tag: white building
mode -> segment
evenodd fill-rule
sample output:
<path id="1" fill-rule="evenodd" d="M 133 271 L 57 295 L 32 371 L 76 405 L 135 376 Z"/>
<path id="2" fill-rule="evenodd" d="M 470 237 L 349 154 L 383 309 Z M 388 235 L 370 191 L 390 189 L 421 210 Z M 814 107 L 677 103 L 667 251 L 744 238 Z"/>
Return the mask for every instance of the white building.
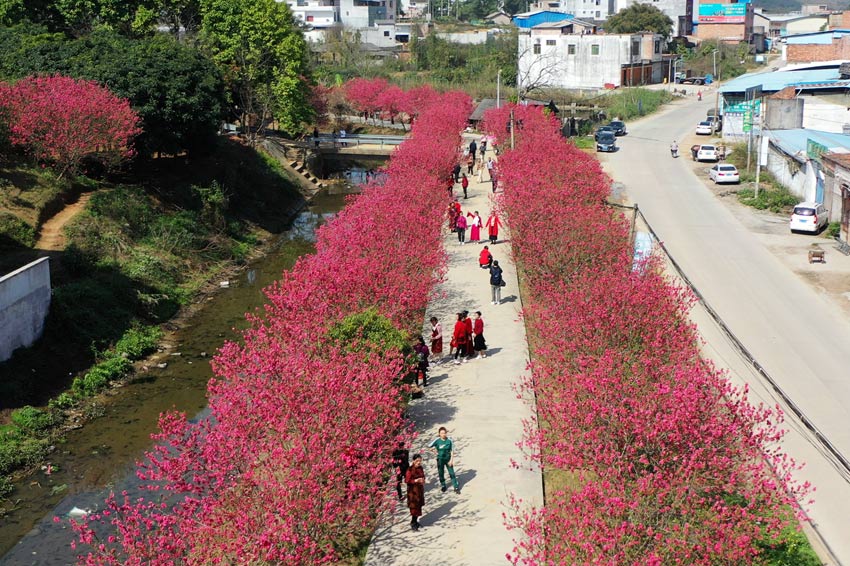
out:
<path id="1" fill-rule="evenodd" d="M 339 0 L 285 0 L 293 14 L 294 18 L 304 24 L 306 28 L 305 36 L 308 40 L 317 41 L 323 39 L 325 31 L 340 22 Z"/>
<path id="2" fill-rule="evenodd" d="M 691 33 L 689 22 L 691 22 L 693 13 L 693 0 L 635 0 L 539 0 L 532 5 L 535 9 L 557 11 L 574 15 L 579 20 L 604 20 L 624 9 L 638 3 L 648 3 L 660 10 L 673 21 L 673 37 L 683 34 Z"/>
<path id="3" fill-rule="evenodd" d="M 518 41 L 518 81 L 522 89 L 527 90 L 537 87 L 550 87 L 570 89 L 597 89 L 658 83 L 664 79 L 664 64 L 661 57 L 666 43 L 661 35 L 649 33 L 621 34 L 603 34 L 587 33 L 593 27 L 577 27 L 580 22 L 574 21 L 539 24 L 531 29 L 529 33 L 520 33 Z"/>
<path id="4" fill-rule="evenodd" d="M 399 0 L 399 8 L 406 18 L 420 18 L 425 17 L 430 13 L 429 6 L 429 0 Z"/>
<path id="5" fill-rule="evenodd" d="M 397 0 L 339 0 L 340 4 L 340 20 L 344 25 L 354 28 L 366 28 L 374 26 L 376 22 L 389 20 L 394 22 L 398 7 Z"/>

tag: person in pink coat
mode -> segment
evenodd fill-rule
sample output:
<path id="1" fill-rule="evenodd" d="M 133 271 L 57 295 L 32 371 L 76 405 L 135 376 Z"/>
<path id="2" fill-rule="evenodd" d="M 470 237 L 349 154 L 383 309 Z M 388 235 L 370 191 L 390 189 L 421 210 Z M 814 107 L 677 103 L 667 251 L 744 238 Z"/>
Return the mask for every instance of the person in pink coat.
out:
<path id="1" fill-rule="evenodd" d="M 465 236 L 467 225 L 466 217 L 462 213 L 456 218 L 455 225 L 457 234 L 460 245 L 465 245 Z"/>

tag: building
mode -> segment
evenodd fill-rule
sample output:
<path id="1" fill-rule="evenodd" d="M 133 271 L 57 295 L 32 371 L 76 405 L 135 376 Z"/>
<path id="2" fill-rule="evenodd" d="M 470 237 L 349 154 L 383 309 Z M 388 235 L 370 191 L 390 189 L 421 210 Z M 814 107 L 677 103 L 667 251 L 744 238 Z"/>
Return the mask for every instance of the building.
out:
<path id="1" fill-rule="evenodd" d="M 794 35 L 785 37 L 781 57 L 789 63 L 804 63 L 820 61 L 829 61 L 842 59 L 850 61 L 850 29 L 834 29 L 836 30 L 823 31 Z"/>
<path id="2" fill-rule="evenodd" d="M 356 28 L 366 28 L 371 27 L 379 21 L 394 21 L 398 7 L 397 0 L 338 0 L 340 4 L 339 8 L 340 12 L 340 19 L 343 24 L 349 27 Z"/>
<path id="3" fill-rule="evenodd" d="M 336 25 L 340 24 L 339 0 L 287 0 L 287 4 L 292 12 L 295 19 L 303 24 L 305 28 L 305 36 L 308 40 L 316 42 L 324 39 L 324 32 Z"/>
<path id="4" fill-rule="evenodd" d="M 830 221 L 838 221 L 841 227 L 839 237 L 845 244 L 850 243 L 850 153 L 826 153 L 821 156 L 824 171 L 825 201 L 829 199 Z"/>
<path id="5" fill-rule="evenodd" d="M 730 43 L 751 42 L 754 22 L 754 12 L 752 4 L 748 2 L 734 2 L 730 3 L 704 2 L 698 0 L 697 11 L 694 23 L 696 36 L 701 40 L 711 39 Z"/>
<path id="6" fill-rule="evenodd" d="M 541 87 L 550 87 L 570 89 L 597 89 L 660 83 L 665 76 L 665 63 L 662 56 L 665 45 L 665 38 L 658 34 L 646 33 L 624 34 L 597 34 L 594 25 L 575 20 L 569 22 L 541 24 L 518 36 L 518 83 L 521 90 L 530 90 Z"/>
<path id="7" fill-rule="evenodd" d="M 801 200 L 823 203 L 829 211 L 831 221 L 840 220 L 842 206 L 840 196 L 836 200 L 832 186 L 828 192 L 826 181 L 827 175 L 823 157 L 827 154 L 850 154 L 850 135 L 830 133 L 806 129 L 791 129 L 765 132 L 763 136 L 769 138 L 767 161 L 766 167 L 778 181 Z"/>
<path id="8" fill-rule="evenodd" d="M 408 18 L 419 18 L 428 17 L 430 13 L 430 4 L 429 0 L 399 0 L 399 12 Z"/>
<path id="9" fill-rule="evenodd" d="M 772 14 L 768 16 L 770 19 L 770 33 L 771 37 L 778 38 L 787 36 L 820 31 L 827 29 L 829 22 L 829 18 L 826 14 L 820 15 L 804 15 L 800 13 L 794 13 L 790 14 Z"/>
<path id="10" fill-rule="evenodd" d="M 468 45 L 480 45 L 484 44 L 489 40 L 495 38 L 501 31 L 497 28 L 492 29 L 478 29 L 459 32 L 442 32 L 436 33 L 437 37 L 452 43 Z"/>
<path id="11" fill-rule="evenodd" d="M 673 23 L 673 28 L 672 33 L 673 37 L 689 35 L 693 32 L 693 11 L 695 2 L 688 0 L 652 0 L 651 5 L 657 8 L 670 18 Z M 615 8 L 610 14 L 612 15 L 637 3 L 648 3 L 644 0 L 614 0 L 616 3 Z M 582 17 L 577 14 L 576 17 Z"/>
<path id="12" fill-rule="evenodd" d="M 788 66 L 779 71 L 768 73 L 750 73 L 728 81 L 719 88 L 719 107 L 723 116 L 723 128 L 722 133 L 724 140 L 733 141 L 743 140 L 747 133 L 744 119 L 748 117 L 747 89 L 760 86 L 765 97 L 787 89 L 791 92 L 790 96 L 783 96 L 782 99 L 800 99 L 799 109 L 793 111 L 801 114 L 794 127 L 809 128 L 834 133 L 844 132 L 844 123 L 850 123 L 850 114 L 847 110 L 846 94 L 850 88 L 850 74 L 842 73 L 840 60 L 802 65 Z M 761 101 L 752 103 L 756 126 L 761 112 Z M 768 99 L 766 115 L 771 115 L 770 106 L 780 104 L 789 108 L 789 103 L 781 103 Z M 769 127 L 781 127 L 775 124 Z"/>

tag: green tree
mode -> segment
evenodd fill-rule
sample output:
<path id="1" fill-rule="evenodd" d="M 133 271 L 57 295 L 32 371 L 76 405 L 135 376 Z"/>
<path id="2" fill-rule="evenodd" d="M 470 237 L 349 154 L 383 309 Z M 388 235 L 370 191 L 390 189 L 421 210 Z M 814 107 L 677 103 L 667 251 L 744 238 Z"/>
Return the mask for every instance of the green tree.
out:
<path id="1" fill-rule="evenodd" d="M 53 31 L 62 31 L 80 37 L 98 27 L 105 27 L 129 35 L 151 32 L 161 13 L 163 0 L 0 0 L 0 22 L 8 24 L 20 23 L 24 21 L 45 25 Z"/>
<path id="2" fill-rule="evenodd" d="M 100 30 L 80 39 L 68 40 L 60 35 L 47 33 L 43 27 L 29 25 L 12 28 L 0 28 L 0 48 L 6 55 L 0 59 L 0 79 L 13 80 L 36 74 L 57 74 L 92 80 L 106 86 L 114 93 L 129 100 L 141 119 L 144 132 L 137 141 L 137 147 L 144 156 L 156 152 L 175 154 L 184 150 L 196 151 L 209 145 L 221 122 L 224 104 L 224 83 L 216 66 L 195 48 L 179 43 L 170 36 L 162 35 L 133 40 L 106 30 Z"/>
<path id="3" fill-rule="evenodd" d="M 609 33 L 632 33 L 646 31 L 657 33 L 667 37 L 672 34 L 673 22 L 667 15 L 651 4 L 634 4 L 611 16 L 605 23 L 605 31 Z"/>
<path id="4" fill-rule="evenodd" d="M 277 119 L 286 131 L 295 131 L 314 117 L 309 101 L 310 89 L 306 42 L 287 5 L 273 0 L 201 0 L 201 40 L 222 72 L 233 96 L 234 109 L 239 117 L 244 131 L 252 138 L 273 119 Z"/>

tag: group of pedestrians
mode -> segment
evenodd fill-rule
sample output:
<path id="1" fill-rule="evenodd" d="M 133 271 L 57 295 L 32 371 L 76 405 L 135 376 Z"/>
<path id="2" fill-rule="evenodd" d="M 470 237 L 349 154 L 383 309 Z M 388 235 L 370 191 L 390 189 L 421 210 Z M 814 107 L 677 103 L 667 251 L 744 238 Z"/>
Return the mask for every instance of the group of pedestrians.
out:
<path id="1" fill-rule="evenodd" d="M 474 139 L 464 151 L 467 168 L 466 173 L 462 172 L 461 162 L 456 164 L 446 182 L 451 203 L 448 208 L 448 224 L 450 231 L 457 234 L 460 246 L 466 244 L 466 230 L 470 230 L 470 242 L 481 242 L 482 230 L 486 229 L 489 242 L 479 254 L 479 267 L 488 270 L 491 288 L 492 304 L 500 304 L 501 287 L 505 285 L 502 275 L 502 269 L 490 251 L 490 246 L 497 244 L 501 221 L 496 213 L 492 212 L 485 223 L 478 211 L 464 213 L 460 204 L 453 194 L 454 185 L 460 183 L 464 198 L 468 198 L 469 177 L 472 173 L 480 150 L 479 170 L 479 182 L 483 182 L 483 169 L 487 169 L 495 189 L 496 184 L 493 158 L 484 161 L 487 144 L 486 137 L 481 139 L 480 146 Z M 448 355 L 443 358 L 444 342 L 443 326 L 436 316 L 430 317 L 430 349 L 424 336 L 420 336 L 413 348 L 416 358 L 416 384 L 427 388 L 431 357 L 438 364 L 451 359 L 454 364 L 459 365 L 469 360 L 486 358 L 487 345 L 484 335 L 484 321 L 481 311 L 471 312 L 464 310 L 457 313 L 451 332 Z M 396 492 L 400 501 L 405 499 L 411 516 L 410 528 L 418 532 L 425 502 L 425 473 L 422 454 L 415 454 L 410 458 L 408 449 L 401 442 L 391 456 L 396 472 Z M 448 490 L 446 471 L 455 493 L 460 493 L 460 486 L 454 470 L 454 444 L 445 426 L 439 428 L 438 436 L 428 444 L 428 450 L 436 455 L 437 473 L 442 493 Z M 406 493 L 401 489 L 404 484 Z"/>
<path id="2" fill-rule="evenodd" d="M 411 517 L 411 530 L 418 531 L 421 526 L 419 522 L 425 502 L 425 477 L 422 454 L 416 454 L 409 460 L 409 452 L 402 441 L 393 453 L 393 465 L 396 471 L 396 490 L 399 501 L 406 499 L 402 492 L 402 482 L 406 487 L 406 494 L 407 504 Z M 429 451 L 436 455 L 437 470 L 442 493 L 448 490 L 445 475 L 447 471 L 455 493 L 460 494 L 460 486 L 455 473 L 453 457 L 454 451 L 454 442 L 448 436 L 446 427 L 439 427 L 438 435 L 428 446 Z"/>

